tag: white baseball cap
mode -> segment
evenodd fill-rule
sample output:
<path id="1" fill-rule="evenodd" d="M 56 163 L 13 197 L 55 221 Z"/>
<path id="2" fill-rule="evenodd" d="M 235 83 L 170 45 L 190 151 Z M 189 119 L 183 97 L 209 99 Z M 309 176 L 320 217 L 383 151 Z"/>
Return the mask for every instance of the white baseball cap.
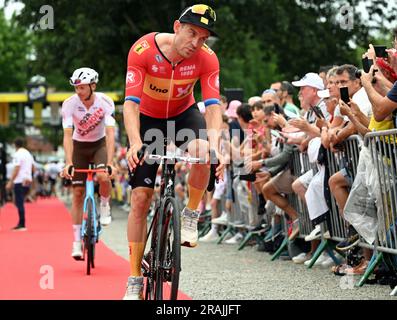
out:
<path id="1" fill-rule="evenodd" d="M 307 73 L 303 78 L 298 81 L 293 81 L 292 83 L 294 86 L 299 87 L 308 86 L 316 88 L 320 90 L 324 90 L 324 83 L 321 77 L 316 73 L 315 73 L 309 72 L 311 73 Z"/>

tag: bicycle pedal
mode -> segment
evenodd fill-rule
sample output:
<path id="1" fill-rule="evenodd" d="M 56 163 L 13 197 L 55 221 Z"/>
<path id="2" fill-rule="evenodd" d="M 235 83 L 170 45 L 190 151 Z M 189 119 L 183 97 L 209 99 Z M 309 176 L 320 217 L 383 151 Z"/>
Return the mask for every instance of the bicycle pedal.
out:
<path id="1" fill-rule="evenodd" d="M 73 256 L 74 260 L 79 261 L 84 261 L 84 258 L 81 256 Z"/>

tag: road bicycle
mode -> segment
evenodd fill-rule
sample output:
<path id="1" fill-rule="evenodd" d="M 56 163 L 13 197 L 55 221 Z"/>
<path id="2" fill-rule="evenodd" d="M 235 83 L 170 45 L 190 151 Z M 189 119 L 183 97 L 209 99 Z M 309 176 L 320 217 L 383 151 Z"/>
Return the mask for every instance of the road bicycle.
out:
<path id="1" fill-rule="evenodd" d="M 178 295 L 179 279 L 181 268 L 181 245 L 180 214 L 181 210 L 175 197 L 175 162 L 182 162 L 194 164 L 201 163 L 205 163 L 205 160 L 198 158 L 179 156 L 175 154 L 167 154 L 167 146 L 169 143 L 167 137 L 164 142 L 164 155 L 159 155 L 151 154 L 146 158 L 152 161 L 161 161 L 162 165 L 162 171 L 160 187 L 160 196 L 155 206 L 154 214 L 146 237 L 146 248 L 143 259 L 141 264 L 143 275 L 146 279 L 145 300 L 176 300 Z M 215 152 L 211 151 L 211 171 L 209 184 L 207 190 L 212 191 L 216 180 L 215 175 L 217 163 Z M 144 155 L 147 145 L 144 145 L 138 153 L 138 157 L 141 161 Z M 164 284 L 170 281 L 170 289 L 168 295 L 164 289 Z M 133 172 L 130 172 L 130 184 L 134 178 Z"/>
<path id="2" fill-rule="evenodd" d="M 86 260 L 86 274 L 91 275 L 91 268 L 95 268 L 95 247 L 99 240 L 99 236 L 102 230 L 99 221 L 99 216 L 96 205 L 93 177 L 95 173 L 107 173 L 111 175 L 111 167 L 103 168 L 95 168 L 96 165 L 90 164 L 88 169 L 74 169 L 75 173 L 87 173 L 86 184 L 86 189 L 83 207 L 83 218 L 81 230 L 81 236 L 83 240 L 83 261 Z M 69 175 L 73 171 L 73 165 L 69 169 Z"/>

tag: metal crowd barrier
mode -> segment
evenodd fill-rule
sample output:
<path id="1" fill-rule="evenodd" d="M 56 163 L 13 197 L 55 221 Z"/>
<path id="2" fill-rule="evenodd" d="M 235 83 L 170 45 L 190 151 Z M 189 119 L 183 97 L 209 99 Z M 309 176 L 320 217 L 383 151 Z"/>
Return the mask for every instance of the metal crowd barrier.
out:
<path id="1" fill-rule="evenodd" d="M 261 240 L 260 235 L 260 230 L 255 230 L 259 222 L 259 217 L 257 213 L 258 209 L 258 196 L 253 182 L 250 182 L 248 186 L 246 181 L 241 181 L 238 174 L 239 170 L 235 168 L 234 174 L 236 174 L 233 180 L 230 178 L 232 177 L 231 166 L 228 169 L 228 181 L 231 185 L 232 195 L 232 203 L 230 216 L 230 220 L 218 239 L 216 243 L 221 244 L 228 234 L 234 235 L 238 229 L 244 230 L 244 237 L 238 246 L 238 250 L 242 250 L 253 238 L 257 242 Z M 222 196 L 225 197 L 226 193 Z"/>
<path id="2" fill-rule="evenodd" d="M 313 228 L 305 202 L 295 193 L 292 193 L 287 196 L 289 204 L 298 212 L 299 216 L 299 233 L 298 237 L 303 238 L 311 232 Z M 310 170 L 314 170 L 314 172 L 317 172 L 317 168 L 316 164 L 311 164 L 308 157 L 307 153 L 301 153 L 297 150 L 295 150 L 292 155 L 291 166 L 291 172 L 294 176 L 298 177 L 303 174 Z M 285 237 L 282 243 L 276 252 L 272 255 L 271 260 L 272 262 L 276 259 L 287 249 L 289 241 L 288 236 L 288 225 L 287 220 L 284 213 L 283 220 L 283 230 Z"/>
<path id="3" fill-rule="evenodd" d="M 375 166 L 382 196 L 381 201 L 377 206 L 381 206 L 382 210 L 378 212 L 378 227 L 376 240 L 374 245 L 368 244 L 360 237 L 359 246 L 374 250 L 374 253 L 365 273 L 361 278 L 357 285 L 362 286 L 383 258 L 390 269 L 397 270 L 397 156 L 397 129 L 387 131 L 368 133 L 365 137 L 364 143 L 370 150 L 373 162 Z M 334 153 L 328 150 L 327 155 L 328 165 L 327 169 L 330 177 L 347 165 L 354 182 L 358 163 L 360 150 L 363 142 L 360 136 L 355 135 L 348 138 L 343 144 L 344 148 L 340 152 Z M 322 227 L 322 239 L 321 243 L 313 256 L 312 263 L 307 267 L 311 268 L 323 250 L 327 250 L 336 262 L 337 260 L 332 254 L 333 245 L 327 240 L 332 240 L 338 242 L 344 240 L 347 236 L 347 224 L 340 214 L 334 197 L 331 197 L 330 220 L 330 227 L 331 239 L 324 239 L 324 230 Z M 301 214 L 300 219 L 300 226 L 302 229 L 301 236 L 306 235 L 311 227 L 311 223 L 307 221 L 305 205 L 293 195 L 291 202 L 296 210 Z M 303 167 L 304 171 L 310 168 L 301 165 L 297 157 L 308 157 L 304 154 L 298 156 L 295 154 L 293 160 L 293 166 L 296 174 Z M 397 288 L 395 288 L 391 294 L 397 295 Z"/>
<path id="4" fill-rule="evenodd" d="M 362 143 L 362 138 L 358 135 L 352 135 L 342 143 L 342 147 L 340 151 L 334 152 L 328 149 L 327 152 L 327 164 L 326 168 L 328 176 L 330 177 L 342 169 L 348 170 L 351 177 L 353 182 L 354 181 L 356 174 L 359 157 L 359 154 Z M 308 267 L 311 268 L 324 250 L 326 250 L 337 266 L 340 262 L 334 254 L 335 242 L 339 242 L 343 240 L 347 237 L 347 224 L 341 215 L 334 197 L 331 195 L 330 199 L 329 223 L 328 227 L 331 237 L 325 238 L 324 234 L 325 229 L 323 225 L 321 228 L 321 241 L 314 254 Z M 360 238 L 359 246 L 369 246 Z"/>
<path id="5" fill-rule="evenodd" d="M 340 263 L 333 253 L 334 244 L 330 240 L 339 242 L 343 240 L 347 237 L 347 228 L 346 223 L 339 213 L 335 199 L 331 195 L 331 206 L 329 216 L 330 225 L 328 226 L 331 237 L 326 239 L 324 238 L 325 228 L 322 226 L 321 242 L 314 253 L 308 268 L 311 268 L 324 250 L 326 250 L 335 262 Z M 328 164 L 326 168 L 330 177 L 348 164 L 350 169 L 353 181 L 354 181 L 359 156 L 359 152 L 362 141 L 361 137 L 357 135 L 353 135 L 344 141 L 342 150 L 336 153 L 327 150 L 327 156 Z M 299 214 L 299 224 L 300 230 L 299 237 L 303 238 L 311 232 L 313 228 L 313 224 L 309 217 L 307 206 L 296 194 L 289 195 L 290 203 Z M 301 153 L 297 151 L 293 153 L 292 166 L 293 172 L 297 177 L 312 169 L 316 172 L 317 168 L 315 164 L 310 164 L 307 153 Z M 360 241 L 359 246 L 370 247 L 364 241 Z"/>
<path id="6" fill-rule="evenodd" d="M 397 129 L 378 132 L 374 132 L 368 133 L 365 137 L 365 145 L 369 148 L 373 162 L 375 165 L 378 180 L 382 195 L 380 204 L 383 210 L 377 211 L 378 225 L 374 249 L 374 253 L 365 274 L 359 284 L 362 285 L 382 259 L 389 267 L 397 271 L 397 230 L 396 226 L 397 220 Z M 393 295 L 397 294 L 397 286 L 392 293 Z"/>
<path id="7" fill-rule="evenodd" d="M 228 185 L 227 187 L 231 189 L 232 202 L 230 215 L 229 217 L 229 221 L 226 227 L 221 234 L 216 243 L 221 244 L 229 234 L 233 235 L 236 233 L 236 229 L 242 226 L 244 221 L 243 220 L 244 216 L 240 209 L 240 205 L 237 194 L 237 188 L 239 181 L 235 176 L 233 180 L 233 175 L 232 167 L 229 166 L 227 169 L 228 179 L 227 181 Z M 225 194 L 223 197 L 227 196 Z"/>
<path id="8" fill-rule="evenodd" d="M 327 169 L 330 177 L 339 171 L 347 165 L 352 177 L 353 182 L 356 175 L 356 171 L 358 163 L 360 148 L 362 144 L 362 138 L 357 135 L 353 135 L 343 142 L 343 148 L 341 152 L 334 153 L 327 149 L 328 168 Z M 331 235 L 331 239 L 339 242 L 343 240 L 347 237 L 347 229 L 345 220 L 342 217 L 340 213 L 334 197 L 331 196 L 331 206 L 330 211 L 331 229 L 330 231 Z"/>
<path id="9" fill-rule="evenodd" d="M 305 238 L 305 236 L 309 235 L 313 229 L 313 224 L 310 219 L 307 207 L 304 201 L 295 193 L 292 193 L 287 196 L 289 204 L 298 212 L 299 216 L 299 238 Z M 312 169 L 314 175 L 318 170 L 317 165 L 309 162 L 309 158 L 307 153 L 302 153 L 297 150 L 295 150 L 292 155 L 291 163 L 291 171 L 294 176 L 298 177 L 302 175 Z M 281 254 L 287 247 L 289 242 L 287 229 L 288 223 L 284 214 L 283 219 L 284 232 L 285 236 L 284 240 L 278 249 L 271 258 L 271 262 L 278 258 Z"/>
<path id="10" fill-rule="evenodd" d="M 378 227 L 376 240 L 374 245 L 370 245 L 360 238 L 359 246 L 366 248 L 373 249 L 374 253 L 365 274 L 361 278 L 357 286 L 362 286 L 382 259 L 387 263 L 389 267 L 397 271 L 397 129 L 385 131 L 368 133 L 365 137 L 364 143 L 370 150 L 373 162 L 375 165 L 382 196 L 380 205 L 384 208 L 382 215 L 378 215 Z M 342 150 L 334 153 L 327 149 L 328 171 L 329 177 L 346 167 L 350 172 L 353 182 L 356 176 L 360 150 L 363 144 L 362 138 L 358 135 L 353 135 L 343 142 Z M 321 242 L 313 256 L 311 263 L 308 268 L 312 267 L 317 259 L 323 251 L 327 250 L 336 263 L 340 263 L 334 255 L 333 251 L 335 244 L 329 240 L 339 242 L 347 238 L 347 223 L 340 214 L 335 200 L 332 195 L 328 229 L 332 237 L 324 239 L 324 227 L 322 226 Z M 296 194 L 292 194 L 288 196 L 290 203 L 299 214 L 300 237 L 302 238 L 309 234 L 313 228 L 306 205 Z M 310 164 L 307 154 L 294 151 L 292 158 L 292 173 L 298 177 L 309 170 L 316 169 L 316 165 Z M 241 217 L 241 213 L 236 195 L 233 204 L 234 215 Z M 288 243 L 287 236 L 279 250 L 273 255 L 272 260 L 278 257 Z M 397 286 L 392 293 L 397 295 Z M 232 187 L 236 191 L 236 184 Z"/>
<path id="11" fill-rule="evenodd" d="M 304 201 L 297 196 L 298 195 L 294 193 L 289 195 L 290 203 L 299 214 L 299 228 L 300 232 L 298 237 L 303 238 L 311 233 L 313 229 L 313 225 L 310 219 L 308 210 L 306 205 Z M 309 158 L 307 153 L 301 153 L 296 149 L 293 154 L 292 167 L 293 165 L 292 172 L 297 178 L 301 175 L 309 171 L 309 170 L 313 170 L 314 175 L 317 171 L 317 165 L 309 162 Z"/>

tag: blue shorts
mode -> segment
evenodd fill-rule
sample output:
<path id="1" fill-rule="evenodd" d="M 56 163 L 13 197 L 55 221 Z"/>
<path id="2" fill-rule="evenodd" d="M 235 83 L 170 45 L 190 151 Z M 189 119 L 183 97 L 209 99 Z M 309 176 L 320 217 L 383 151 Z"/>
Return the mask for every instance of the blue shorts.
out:
<path id="1" fill-rule="evenodd" d="M 348 184 L 348 187 L 351 188 L 353 184 L 353 178 L 351 173 L 349 169 L 345 168 L 344 168 L 339 171 L 344 177 Z"/>

